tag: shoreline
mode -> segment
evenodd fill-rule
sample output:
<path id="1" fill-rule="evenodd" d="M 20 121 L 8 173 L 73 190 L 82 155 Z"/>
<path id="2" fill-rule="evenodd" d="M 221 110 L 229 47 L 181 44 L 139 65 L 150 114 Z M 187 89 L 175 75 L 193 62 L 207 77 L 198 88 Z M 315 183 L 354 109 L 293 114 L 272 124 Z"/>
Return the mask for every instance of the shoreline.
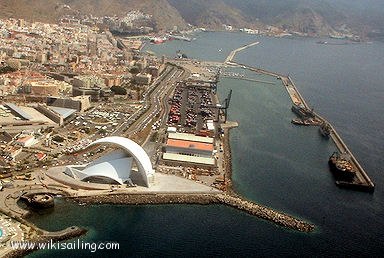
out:
<path id="1" fill-rule="evenodd" d="M 232 154 L 230 146 L 230 130 L 236 126 L 224 128 L 223 146 L 225 161 L 224 167 L 225 183 L 225 191 L 221 193 L 183 193 L 114 193 L 101 195 L 75 196 L 67 196 L 63 198 L 83 204 L 91 204 L 95 205 L 99 204 L 124 205 L 150 205 L 173 204 L 209 205 L 214 204 L 224 205 L 258 218 L 285 228 L 306 233 L 315 231 L 315 225 L 287 214 L 248 200 L 238 194 L 233 187 L 232 182 Z"/>
<path id="2" fill-rule="evenodd" d="M 224 165 L 223 163 L 225 191 L 216 193 L 194 193 L 190 192 L 182 193 L 176 193 L 152 192 L 148 193 L 140 192 L 122 192 L 118 193 L 104 192 L 96 195 L 91 191 L 86 195 L 78 196 L 75 192 L 71 193 L 66 185 L 56 185 L 55 190 L 63 193 L 63 198 L 81 203 L 94 204 L 148 205 L 165 204 L 195 204 L 204 205 L 215 204 L 224 205 L 264 220 L 284 228 L 306 233 L 315 231 L 315 225 L 287 214 L 283 212 L 277 211 L 269 207 L 258 204 L 239 195 L 233 187 L 232 182 L 232 155 L 230 143 L 230 130 L 238 125 L 235 121 L 234 123 L 223 124 L 224 134 L 223 140 L 224 158 Z M 37 233 L 37 236 L 31 236 L 24 241 L 42 242 L 66 240 L 86 234 L 86 230 L 78 227 L 71 227 L 61 231 L 55 232 L 47 232 L 28 222 L 27 217 L 30 210 L 25 210 L 24 214 L 12 214 L 12 210 L 7 211 L 2 209 L 4 213 L 13 218 L 28 226 Z M 259 42 L 255 42 L 233 50 L 224 63 L 220 65 L 241 65 L 231 61 L 237 53 L 251 46 L 259 44 Z M 11 250 L 10 257 L 16 257 L 23 256 L 37 249 L 27 250 Z M 258 71 L 273 73 L 262 69 L 254 68 Z M 17 200 L 14 200 L 16 206 Z M 45 191 L 49 190 L 46 187 Z"/>

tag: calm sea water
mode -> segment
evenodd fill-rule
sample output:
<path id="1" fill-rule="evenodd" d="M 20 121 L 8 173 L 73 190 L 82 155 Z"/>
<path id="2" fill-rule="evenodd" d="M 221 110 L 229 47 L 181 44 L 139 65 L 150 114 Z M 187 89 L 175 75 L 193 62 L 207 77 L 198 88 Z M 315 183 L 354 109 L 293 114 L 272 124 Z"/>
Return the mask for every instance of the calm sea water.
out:
<path id="1" fill-rule="evenodd" d="M 88 234 L 80 239 L 84 241 L 120 241 L 120 251 L 90 253 L 89 251 L 43 251 L 32 253 L 30 257 L 73 256 L 123 257 L 130 256 L 174 256 L 199 257 L 224 256 L 228 257 L 271 256 L 380 256 L 384 250 L 384 199 L 382 170 L 384 163 L 382 156 L 384 152 L 384 119 L 383 115 L 384 87 L 384 74 L 381 70 L 384 65 L 384 43 L 337 45 L 326 45 L 316 44 L 317 39 L 279 39 L 240 34 L 222 33 L 201 33 L 194 42 L 173 41 L 162 45 L 150 45 L 146 47 L 159 55 L 174 56 L 177 50 L 181 50 L 189 57 L 207 60 L 223 61 L 231 49 L 258 40 L 260 44 L 241 53 L 236 57 L 238 61 L 291 75 L 300 91 L 310 105 L 332 122 L 377 186 L 374 194 L 343 190 L 336 187 L 327 166 L 327 159 L 335 148 L 332 143 L 323 139 L 316 128 L 294 126 L 289 122 L 294 116 L 290 109 L 291 103 L 286 92 L 279 81 L 267 76 L 248 74 L 255 78 L 277 82 L 273 85 L 228 79 L 222 79 L 219 85 L 219 92 L 222 97 L 233 88 L 232 102 L 229 113 L 230 119 L 239 121 L 240 126 L 231 132 L 231 144 L 233 152 L 233 178 L 235 189 L 247 198 L 305 219 L 318 225 L 315 233 L 305 234 L 287 230 L 233 209 L 218 205 L 209 206 L 189 205 L 134 206 L 79 206 L 73 203 L 58 200 L 54 213 L 32 216 L 31 221 L 44 228 L 51 230 L 58 230 L 71 225 L 83 226 L 89 229 Z"/>

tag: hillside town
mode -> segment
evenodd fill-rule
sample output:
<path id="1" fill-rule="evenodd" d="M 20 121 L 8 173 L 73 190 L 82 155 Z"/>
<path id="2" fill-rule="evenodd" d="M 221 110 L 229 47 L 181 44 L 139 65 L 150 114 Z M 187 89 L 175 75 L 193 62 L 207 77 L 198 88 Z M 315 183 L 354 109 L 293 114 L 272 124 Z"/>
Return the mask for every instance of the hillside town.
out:
<path id="1" fill-rule="evenodd" d="M 109 30 L 104 30 L 97 27 L 96 22 L 87 25 L 75 19 L 63 18 L 60 24 L 48 24 L 36 22 L 28 22 L 22 19 L 0 20 L 0 93 L 1 103 L 0 108 L 1 146 L 0 169 L 3 177 L 18 172 L 25 172 L 39 166 L 45 166 L 53 162 L 57 154 L 52 154 L 53 149 L 66 148 L 70 145 L 82 147 L 81 139 L 91 135 L 105 135 L 112 132 L 115 127 L 144 108 L 144 94 L 165 69 L 165 60 L 139 52 L 145 42 L 139 39 L 116 39 Z M 150 18 L 139 12 L 131 12 L 123 19 L 126 25 L 131 22 Z M 86 117 L 85 113 L 92 114 L 92 117 Z M 72 126 L 73 131 L 68 131 L 68 126 Z M 103 18 L 109 21 L 113 19 Z"/>

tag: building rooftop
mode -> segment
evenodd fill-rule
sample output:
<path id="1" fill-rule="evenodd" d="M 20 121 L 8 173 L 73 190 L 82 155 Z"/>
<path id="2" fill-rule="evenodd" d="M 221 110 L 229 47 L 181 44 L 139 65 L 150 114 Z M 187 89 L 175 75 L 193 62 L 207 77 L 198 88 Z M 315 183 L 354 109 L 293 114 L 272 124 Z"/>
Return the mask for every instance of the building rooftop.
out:
<path id="1" fill-rule="evenodd" d="M 34 118 L 29 114 L 27 113 L 23 110 L 19 108 L 19 107 L 12 103 L 6 103 L 6 106 L 11 109 L 11 110 L 15 112 L 24 119 L 27 120 L 31 120 Z"/>
<path id="2" fill-rule="evenodd" d="M 185 133 L 175 133 L 171 132 L 169 133 L 168 134 L 168 139 L 174 139 L 179 140 L 192 141 L 206 143 L 213 143 L 214 141 L 214 139 L 210 137 L 194 136 L 196 135 Z"/>
<path id="3" fill-rule="evenodd" d="M 29 136 L 25 136 L 25 137 L 18 138 L 16 142 L 21 143 L 25 143 L 30 140 L 35 138 L 33 137 L 35 136 L 30 135 Z"/>
<path id="4" fill-rule="evenodd" d="M 182 162 L 186 162 L 199 164 L 210 165 L 215 165 L 215 159 L 213 158 L 200 157 L 185 155 L 170 153 L 164 153 L 163 155 L 163 159 L 166 160 L 177 161 Z"/>
<path id="5" fill-rule="evenodd" d="M 49 108 L 59 114 L 65 119 L 72 115 L 73 114 L 77 111 L 76 109 L 72 109 L 59 107 L 50 106 Z"/>
<path id="6" fill-rule="evenodd" d="M 213 151 L 213 144 L 211 143 L 205 143 L 193 141 L 189 141 L 172 139 L 168 139 L 167 142 L 167 146 L 174 147 L 199 150 L 208 151 Z"/>

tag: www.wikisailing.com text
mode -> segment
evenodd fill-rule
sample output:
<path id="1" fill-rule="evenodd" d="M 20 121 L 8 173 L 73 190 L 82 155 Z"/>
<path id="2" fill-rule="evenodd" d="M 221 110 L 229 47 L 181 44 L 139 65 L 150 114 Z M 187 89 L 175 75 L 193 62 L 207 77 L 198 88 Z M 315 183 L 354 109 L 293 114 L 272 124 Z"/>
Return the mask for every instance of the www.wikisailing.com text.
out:
<path id="1" fill-rule="evenodd" d="M 10 247 L 14 250 L 41 250 L 45 249 L 50 250 L 88 250 L 93 253 L 99 250 L 119 250 L 119 243 L 115 242 L 97 242 L 99 243 L 91 242 L 85 242 L 79 239 L 69 242 L 59 242 L 51 240 L 48 242 L 41 242 L 19 241 L 10 241 Z"/>

